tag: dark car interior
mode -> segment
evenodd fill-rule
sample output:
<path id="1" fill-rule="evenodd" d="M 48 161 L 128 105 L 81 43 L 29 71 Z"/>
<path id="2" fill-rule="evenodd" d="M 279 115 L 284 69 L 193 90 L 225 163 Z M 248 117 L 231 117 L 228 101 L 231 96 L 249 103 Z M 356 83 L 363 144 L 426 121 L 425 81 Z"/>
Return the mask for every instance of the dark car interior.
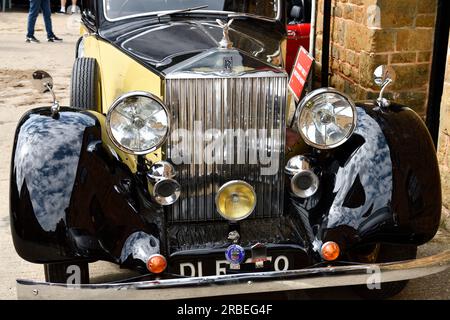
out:
<path id="1" fill-rule="evenodd" d="M 288 24 L 310 23 L 311 19 L 311 0 L 288 0 L 287 3 L 288 20 Z"/>

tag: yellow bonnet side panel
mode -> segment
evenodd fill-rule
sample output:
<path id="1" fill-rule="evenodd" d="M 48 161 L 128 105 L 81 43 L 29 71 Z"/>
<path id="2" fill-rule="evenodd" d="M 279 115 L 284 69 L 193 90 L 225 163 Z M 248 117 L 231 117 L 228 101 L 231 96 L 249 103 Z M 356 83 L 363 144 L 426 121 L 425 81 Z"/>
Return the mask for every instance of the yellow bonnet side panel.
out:
<path id="1" fill-rule="evenodd" d="M 85 56 L 95 58 L 98 64 L 100 86 L 101 90 L 102 112 L 106 114 L 109 108 L 118 97 L 130 91 L 145 91 L 153 94 L 163 99 L 162 94 L 162 87 L 163 83 L 161 78 L 110 44 L 92 35 L 85 38 L 84 43 Z M 112 147 L 120 157 L 130 168 L 134 173 L 136 170 L 136 161 L 134 156 L 126 154 L 114 146 L 111 140 L 108 138 L 105 130 L 103 134 L 105 142 Z M 158 150 L 147 156 L 150 161 L 155 162 L 161 160 L 161 150 Z M 104 120 L 102 118 L 102 127 L 105 128 L 103 124 Z"/>
<path id="2" fill-rule="evenodd" d="M 93 36 L 89 36 L 84 39 L 85 56 L 96 58 L 99 68 L 102 93 L 102 108 L 105 114 L 114 101 L 122 94 L 132 91 L 145 91 L 154 94 L 162 99 L 162 82 L 161 78 L 110 44 Z"/>
<path id="3" fill-rule="evenodd" d="M 125 54 L 114 47 L 110 44 L 103 41 L 98 41 L 100 58 L 99 64 L 101 72 L 103 97 L 103 111 L 106 113 L 109 107 L 119 96 L 130 91 L 136 91 L 136 90 L 149 92 L 161 98 L 162 100 L 162 82 L 161 78 Z"/>

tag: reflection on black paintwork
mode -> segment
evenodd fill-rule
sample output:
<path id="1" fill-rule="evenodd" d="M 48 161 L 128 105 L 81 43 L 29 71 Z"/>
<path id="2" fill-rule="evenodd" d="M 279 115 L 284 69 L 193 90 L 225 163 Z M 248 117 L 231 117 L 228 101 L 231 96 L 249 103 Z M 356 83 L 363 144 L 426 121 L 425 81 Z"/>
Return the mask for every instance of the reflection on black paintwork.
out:
<path id="1" fill-rule="evenodd" d="M 132 53 L 141 59 L 145 60 L 153 64 L 157 64 L 161 66 L 165 65 L 171 62 L 171 58 L 181 55 L 192 53 L 198 53 L 213 48 L 217 48 L 222 37 L 222 28 L 215 24 L 202 24 L 194 21 L 192 22 L 179 22 L 153 28 L 145 31 L 127 40 L 122 44 L 122 48 Z M 230 34 L 234 39 L 238 39 L 236 45 L 245 46 L 252 54 L 257 55 L 264 51 L 264 45 L 260 42 L 250 37 L 244 33 L 231 29 Z M 149 46 L 148 43 L 158 43 L 158 46 Z"/>
<path id="2" fill-rule="evenodd" d="M 65 219 L 65 210 L 69 207 L 70 197 L 75 180 L 85 127 L 95 125 L 94 119 L 82 113 L 66 112 L 61 114 L 57 120 L 52 117 L 34 114 L 30 116 L 22 126 L 18 135 L 17 146 L 14 161 L 17 178 L 16 182 L 18 190 L 22 190 L 22 186 L 26 181 L 34 212 L 43 230 L 48 231 L 55 231 L 58 222 Z"/>
<path id="3" fill-rule="evenodd" d="M 116 38 L 113 34 L 105 34 L 123 50 L 131 54 L 143 62 L 147 63 L 163 72 L 168 73 L 166 69 L 174 67 L 185 60 L 213 49 L 218 48 L 223 35 L 223 31 L 214 20 L 202 22 L 193 20 L 180 22 L 170 22 L 162 26 L 158 25 L 143 28 L 139 33 L 130 32 L 130 36 L 125 32 Z M 235 21 L 230 30 L 230 38 L 233 43 L 233 47 L 260 61 L 265 61 L 273 66 L 282 67 L 282 52 L 280 44 L 283 34 L 272 29 L 268 30 L 259 25 L 245 21 Z M 223 59 L 216 62 L 223 64 Z"/>
<path id="4" fill-rule="evenodd" d="M 129 258 L 140 260 L 146 263 L 150 256 L 160 253 L 160 247 L 159 240 L 155 237 L 144 232 L 140 231 L 132 234 L 126 240 L 122 250 L 120 258 L 120 262 L 123 263 Z"/>
<path id="5" fill-rule="evenodd" d="M 366 141 L 355 153 L 343 167 L 340 167 L 336 175 L 336 181 L 334 191 L 336 195 L 329 212 L 327 228 L 332 228 L 342 225 L 347 225 L 357 229 L 365 219 L 364 216 L 368 213 L 376 212 L 381 209 L 389 207 L 392 196 L 392 165 L 389 148 L 384 135 L 378 123 L 361 108 L 357 108 L 358 123 L 354 134 L 362 136 Z M 345 207 L 344 202 L 347 195 L 357 179 L 359 179 L 365 194 L 365 200 L 364 204 L 356 208 Z"/>
<path id="6" fill-rule="evenodd" d="M 191 24 L 189 28 L 186 27 L 186 23 L 173 23 L 164 26 L 160 26 L 150 29 L 135 36 L 125 41 L 122 45 L 123 48 L 133 53 L 138 57 L 151 63 L 163 65 L 168 63 L 167 59 L 172 57 L 177 54 L 182 53 L 200 52 L 218 46 L 218 41 L 199 24 L 195 23 Z M 189 41 L 185 41 L 186 37 L 186 32 L 190 33 Z M 158 46 L 148 46 L 149 43 L 158 43 Z"/>

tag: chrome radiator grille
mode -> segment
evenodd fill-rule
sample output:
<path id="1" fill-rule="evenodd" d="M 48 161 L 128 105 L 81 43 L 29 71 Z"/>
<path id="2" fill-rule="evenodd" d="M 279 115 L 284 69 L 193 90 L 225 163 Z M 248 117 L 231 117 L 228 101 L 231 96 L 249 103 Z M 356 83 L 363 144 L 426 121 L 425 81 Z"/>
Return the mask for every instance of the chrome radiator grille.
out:
<path id="1" fill-rule="evenodd" d="M 257 196 L 257 205 L 255 211 L 249 218 L 263 218 L 281 214 L 283 209 L 284 174 L 282 170 L 284 163 L 286 91 L 287 79 L 285 75 L 276 74 L 272 77 L 255 75 L 249 77 L 231 78 L 167 79 L 165 91 L 166 103 L 172 115 L 172 135 L 167 144 L 166 154 L 168 159 L 175 163 L 178 173 L 177 180 L 182 184 L 182 193 L 177 203 L 169 208 L 169 222 L 207 221 L 222 220 L 215 207 L 215 197 L 220 186 L 231 180 L 243 180 L 254 186 Z M 275 167 L 275 174 L 267 175 L 271 170 L 267 171 L 270 166 Z M 204 154 L 216 157 L 215 162 L 207 158 Z M 262 151 L 266 151 L 263 161 L 260 155 Z M 267 165 L 267 158 L 273 159 Z M 220 143 L 213 146 L 213 141 Z M 263 175 L 262 168 L 267 168 Z"/>

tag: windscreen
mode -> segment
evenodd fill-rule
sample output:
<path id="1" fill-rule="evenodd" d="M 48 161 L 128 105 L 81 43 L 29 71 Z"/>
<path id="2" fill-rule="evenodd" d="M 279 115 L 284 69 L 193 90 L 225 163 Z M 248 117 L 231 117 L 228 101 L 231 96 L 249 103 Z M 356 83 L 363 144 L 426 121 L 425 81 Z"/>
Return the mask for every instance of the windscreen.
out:
<path id="1" fill-rule="evenodd" d="M 160 13 L 166 11 L 178 10 L 203 6 L 208 6 L 198 11 L 215 11 L 240 13 L 256 15 L 273 19 L 277 18 L 279 11 L 279 0 L 104 0 L 105 15 L 110 20 L 126 18 L 138 15 L 143 15 L 155 13 Z"/>

